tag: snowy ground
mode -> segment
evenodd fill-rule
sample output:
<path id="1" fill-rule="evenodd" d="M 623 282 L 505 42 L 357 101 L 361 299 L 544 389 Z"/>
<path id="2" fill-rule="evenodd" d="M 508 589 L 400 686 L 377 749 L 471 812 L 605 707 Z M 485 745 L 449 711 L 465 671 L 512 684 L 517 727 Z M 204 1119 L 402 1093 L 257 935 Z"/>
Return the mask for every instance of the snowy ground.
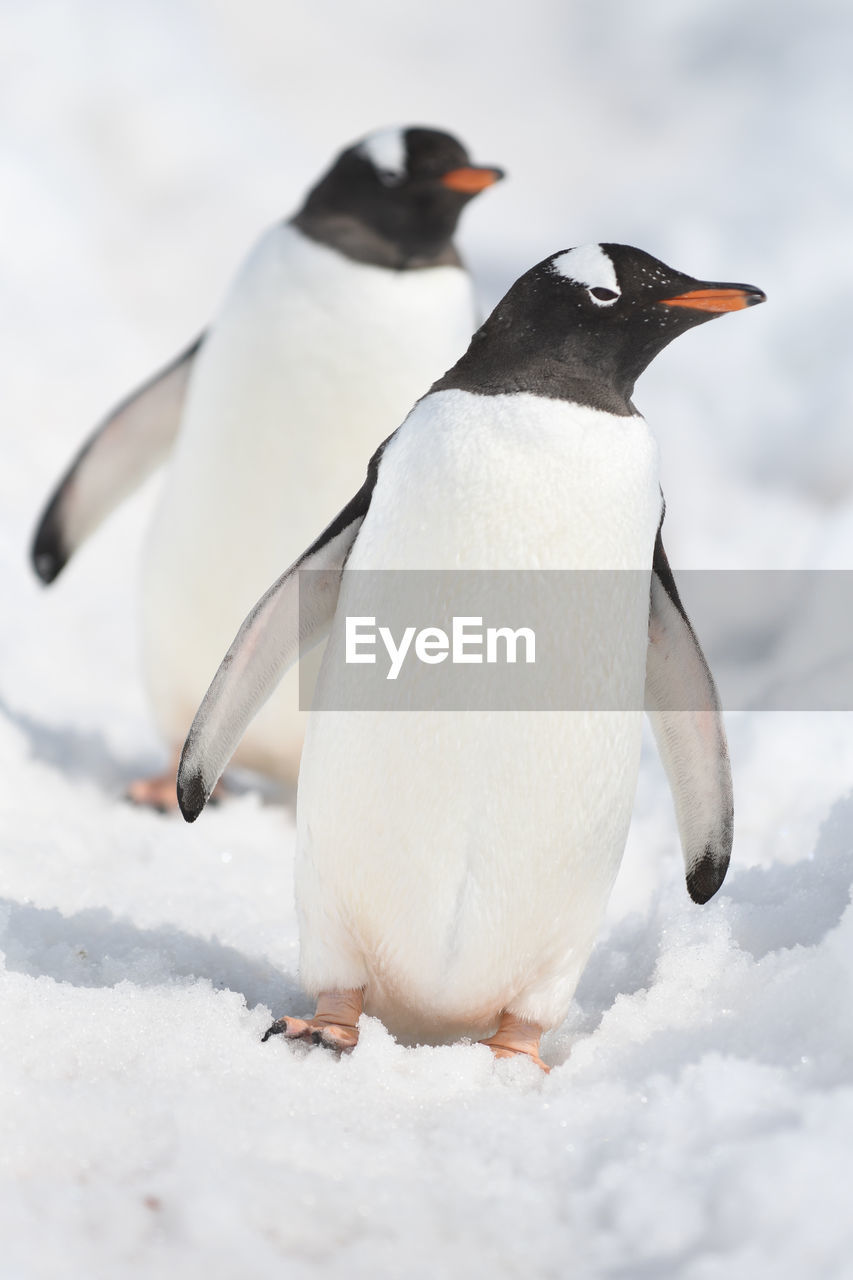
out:
<path id="1" fill-rule="evenodd" d="M 384 122 L 423 121 L 457 130 L 480 161 L 505 164 L 512 178 L 471 207 L 462 241 L 488 303 L 539 256 L 591 238 L 634 242 L 693 274 L 753 282 L 768 290 L 768 306 L 709 325 L 674 344 L 642 381 L 637 400 L 662 439 L 670 552 L 675 567 L 850 567 L 853 563 L 853 367 L 850 363 L 851 17 L 845 0 L 738 0 L 482 3 L 281 5 L 280 0 L 6 1 L 0 8 L 3 414 L 0 551 L 4 613 L 0 642 L 0 1045 L 0 1277 L 21 1278 L 460 1276 L 832 1280 L 853 1275 L 850 1189 L 853 1172 L 853 715 L 740 713 L 729 718 L 738 818 L 734 865 L 722 892 L 702 910 L 687 901 L 666 784 L 651 748 L 645 757 L 628 851 L 604 930 L 567 1023 L 545 1042 L 550 1078 L 525 1063 L 495 1063 L 485 1048 L 401 1049 L 373 1022 L 345 1061 L 259 1038 L 272 1013 L 300 1005 L 291 889 L 292 811 L 248 789 L 192 827 L 123 805 L 126 780 L 159 760 L 136 669 L 134 563 L 151 491 L 115 518 L 50 592 L 39 589 L 25 566 L 25 543 L 48 487 L 97 414 L 203 325 L 237 260 L 260 227 L 290 209 L 339 145 Z"/>

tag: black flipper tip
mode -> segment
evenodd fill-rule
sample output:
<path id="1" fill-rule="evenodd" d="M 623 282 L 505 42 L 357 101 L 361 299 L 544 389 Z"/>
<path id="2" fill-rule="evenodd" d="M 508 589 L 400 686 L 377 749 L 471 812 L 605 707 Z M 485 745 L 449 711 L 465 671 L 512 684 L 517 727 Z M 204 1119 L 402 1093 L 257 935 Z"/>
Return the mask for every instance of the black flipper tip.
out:
<path id="1" fill-rule="evenodd" d="M 31 563 L 38 578 L 46 585 L 51 584 L 58 576 L 68 561 L 68 557 L 63 548 L 59 537 L 55 530 L 43 524 L 39 529 L 31 549 Z"/>
<path id="2" fill-rule="evenodd" d="M 196 773 L 185 779 L 179 771 L 177 786 L 177 793 L 179 808 L 186 822 L 191 823 L 195 821 L 204 808 L 209 798 L 209 793 L 206 792 L 200 775 Z"/>
<path id="3" fill-rule="evenodd" d="M 717 892 L 723 883 L 729 863 L 728 855 L 714 853 L 709 847 L 687 873 L 686 880 L 688 892 L 693 901 L 701 905 L 709 901 Z"/>
<path id="4" fill-rule="evenodd" d="M 63 521 L 61 516 L 63 492 L 62 485 L 48 503 L 42 514 L 33 539 L 30 552 L 31 563 L 36 574 L 46 585 L 52 583 L 65 566 L 70 558 L 70 552 L 65 544 L 63 536 Z"/>

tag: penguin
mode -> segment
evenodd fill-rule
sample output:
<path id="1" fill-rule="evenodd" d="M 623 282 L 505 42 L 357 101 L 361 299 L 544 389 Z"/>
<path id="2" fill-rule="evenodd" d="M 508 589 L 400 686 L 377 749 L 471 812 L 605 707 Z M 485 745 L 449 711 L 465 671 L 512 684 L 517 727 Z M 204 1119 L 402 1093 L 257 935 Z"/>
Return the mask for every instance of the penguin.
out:
<path id="1" fill-rule="evenodd" d="M 642 713 L 649 712 L 673 795 L 690 897 L 703 904 L 720 889 L 734 838 L 730 761 L 717 689 L 678 593 L 662 540 L 663 505 L 656 440 L 632 400 L 635 381 L 656 354 L 681 333 L 716 316 L 766 300 L 754 286 L 696 280 L 634 247 L 605 243 L 556 252 L 518 279 L 460 357 L 373 456 L 361 490 L 249 613 L 205 697 L 184 746 L 178 777 L 179 806 L 188 822 L 196 819 L 246 725 L 299 651 L 329 633 L 306 739 L 298 788 L 296 885 L 302 986 L 317 1001 L 313 1017 L 280 1017 L 267 1032 L 350 1050 L 357 1041 L 360 1012 L 375 1014 L 404 1043 L 446 1043 L 464 1036 L 486 1043 L 498 1057 L 525 1054 L 542 1068 L 540 1036 L 563 1021 L 594 941 L 624 851 L 639 768 Z M 411 599 L 433 590 L 434 571 L 577 571 L 577 608 L 554 613 L 554 626 L 565 630 L 564 661 L 580 699 L 578 710 L 436 710 L 413 707 L 401 689 L 395 710 L 346 710 L 345 621 L 364 612 L 363 571 L 371 571 L 370 613 L 380 618 L 401 577 L 387 570 L 407 571 Z M 599 583 L 585 605 L 588 582 Z"/>
<path id="2" fill-rule="evenodd" d="M 310 539 L 324 513 L 341 505 L 359 482 L 365 459 L 439 373 L 463 352 L 477 321 L 472 285 L 452 240 L 459 217 L 469 200 L 504 176 L 499 168 L 474 166 L 462 144 L 446 132 L 424 127 L 381 129 L 343 151 L 309 194 L 296 216 L 267 230 L 239 271 L 215 323 L 171 364 L 112 412 L 76 456 L 49 501 L 33 538 L 32 564 L 45 584 L 53 581 L 86 537 L 168 455 L 169 467 L 142 551 L 141 619 L 144 674 L 157 726 L 173 757 L 165 774 L 133 783 L 129 798 L 161 808 L 174 807 L 176 760 L 193 715 L 235 630 L 261 591 Z M 295 679 L 285 683 L 242 742 L 236 762 L 294 784 L 305 726 Z"/>

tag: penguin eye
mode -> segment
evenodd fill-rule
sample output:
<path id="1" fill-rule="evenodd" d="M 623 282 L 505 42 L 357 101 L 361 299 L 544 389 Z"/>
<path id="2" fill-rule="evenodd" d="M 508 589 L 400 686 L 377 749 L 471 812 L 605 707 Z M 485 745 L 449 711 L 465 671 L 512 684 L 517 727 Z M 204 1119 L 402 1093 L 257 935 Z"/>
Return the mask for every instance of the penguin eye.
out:
<path id="1" fill-rule="evenodd" d="M 614 291 L 604 287 L 591 287 L 588 291 L 593 300 L 603 303 L 611 303 L 616 301 L 620 295 Z"/>
<path id="2" fill-rule="evenodd" d="M 382 185 L 387 186 L 393 186 L 400 185 L 404 179 L 404 175 L 395 170 L 387 169 L 377 169 L 377 175 Z"/>

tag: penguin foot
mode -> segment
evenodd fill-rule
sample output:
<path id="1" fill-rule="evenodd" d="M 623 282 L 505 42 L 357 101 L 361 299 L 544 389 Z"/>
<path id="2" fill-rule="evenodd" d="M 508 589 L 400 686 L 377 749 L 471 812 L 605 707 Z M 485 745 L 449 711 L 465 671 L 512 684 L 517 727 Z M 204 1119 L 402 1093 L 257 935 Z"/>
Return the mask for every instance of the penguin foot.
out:
<path id="1" fill-rule="evenodd" d="M 174 772 L 167 771 L 153 777 L 134 780 L 127 789 L 125 796 L 131 803 L 143 807 L 149 807 L 163 813 L 178 809 L 176 786 L 176 768 Z"/>
<path id="2" fill-rule="evenodd" d="M 278 1019 L 271 1025 L 262 1038 L 265 1043 L 271 1036 L 281 1034 L 292 1040 L 300 1040 L 341 1052 L 351 1051 L 358 1042 L 358 1020 L 363 1008 L 363 990 L 357 989 L 344 992 L 329 992 L 320 994 L 313 1019 L 304 1019 L 284 1016 Z"/>
<path id="3" fill-rule="evenodd" d="M 355 1047 L 358 1040 L 358 1027 L 329 1023 L 322 1023 L 315 1019 L 308 1020 L 291 1017 L 283 1017 L 276 1020 L 263 1035 L 262 1042 L 266 1042 L 271 1036 L 281 1034 L 292 1040 L 300 1040 L 341 1052 L 348 1051 Z"/>
<path id="4" fill-rule="evenodd" d="M 537 1025 L 526 1022 L 506 1012 L 502 1012 L 498 1029 L 493 1036 L 480 1042 L 488 1046 L 496 1058 L 509 1058 L 522 1054 L 529 1056 L 537 1066 L 546 1073 L 550 1073 L 550 1067 L 545 1064 L 539 1055 L 539 1046 L 543 1029 Z"/>

